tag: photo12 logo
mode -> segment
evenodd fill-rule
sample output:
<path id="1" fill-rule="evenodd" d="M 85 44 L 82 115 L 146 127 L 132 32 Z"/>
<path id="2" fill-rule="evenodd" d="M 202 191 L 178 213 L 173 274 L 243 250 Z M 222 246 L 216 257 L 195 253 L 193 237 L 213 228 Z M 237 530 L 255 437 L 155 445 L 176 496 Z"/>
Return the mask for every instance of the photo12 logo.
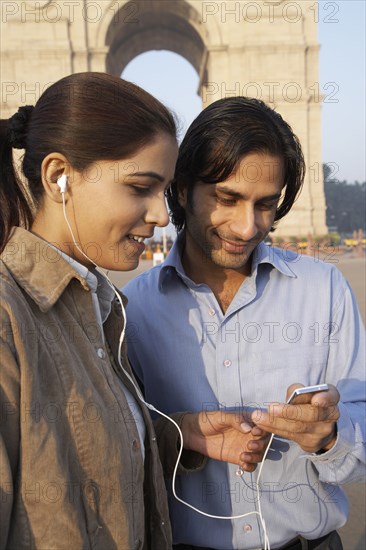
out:
<path id="1" fill-rule="evenodd" d="M 271 1 L 257 2 L 228 1 L 224 2 L 202 2 L 201 13 L 202 23 L 208 23 L 214 18 L 218 18 L 221 23 L 241 23 L 245 22 L 250 24 L 262 22 L 275 23 L 280 19 L 291 24 L 299 23 L 304 16 L 311 16 L 315 23 L 319 23 L 320 20 L 325 23 L 339 23 L 337 16 L 340 10 L 338 2 L 297 2 L 278 0 Z"/>
<path id="2" fill-rule="evenodd" d="M 282 82 L 271 81 L 259 82 L 252 81 L 248 82 L 230 82 L 224 81 L 220 82 L 208 81 L 203 87 L 202 93 L 203 103 L 210 102 L 214 99 L 220 99 L 229 97 L 240 96 L 250 97 L 270 103 L 282 102 L 291 103 L 296 103 L 306 100 L 315 103 L 339 103 L 337 95 L 340 90 L 339 85 L 335 82 L 329 82 L 325 83 L 321 91 L 319 82 L 315 82 L 308 86 L 303 86 L 298 82 L 294 81 Z"/>
<path id="3" fill-rule="evenodd" d="M 40 23 L 56 23 L 63 20 L 73 23 L 78 20 L 92 24 L 99 23 L 107 13 L 112 11 L 115 22 L 121 23 L 138 23 L 138 19 L 140 7 L 139 2 L 128 2 L 123 5 L 117 1 L 111 4 L 105 0 L 94 1 L 74 0 L 61 0 L 57 1 L 53 0 L 33 1 L 28 0 L 20 1 L 11 1 L 3 0 L 0 5 L 1 13 L 1 21 L 5 23 L 13 21 Z"/>

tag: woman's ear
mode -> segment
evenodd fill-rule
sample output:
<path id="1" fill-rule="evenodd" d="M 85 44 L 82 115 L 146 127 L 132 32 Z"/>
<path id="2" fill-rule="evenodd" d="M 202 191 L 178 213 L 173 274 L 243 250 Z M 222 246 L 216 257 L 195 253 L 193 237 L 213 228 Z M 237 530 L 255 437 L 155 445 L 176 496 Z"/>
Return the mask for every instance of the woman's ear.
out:
<path id="1" fill-rule="evenodd" d="M 56 202 L 62 202 L 62 196 L 60 187 L 57 182 L 63 176 L 69 177 L 71 171 L 70 166 L 65 156 L 59 153 L 49 153 L 44 159 L 42 163 L 41 170 L 42 183 L 47 197 Z M 65 192 L 70 191 L 67 187 Z M 65 177 L 61 181 L 65 182 Z"/>

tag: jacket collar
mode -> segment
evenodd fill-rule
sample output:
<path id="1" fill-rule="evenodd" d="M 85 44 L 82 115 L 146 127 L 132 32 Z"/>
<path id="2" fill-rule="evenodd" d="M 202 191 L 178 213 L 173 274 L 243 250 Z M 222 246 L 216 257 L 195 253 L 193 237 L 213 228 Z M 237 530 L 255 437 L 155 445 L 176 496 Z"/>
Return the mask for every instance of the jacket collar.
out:
<path id="1" fill-rule="evenodd" d="M 22 228 L 17 227 L 13 230 L 10 238 L 0 257 L 16 281 L 33 300 L 43 312 L 48 311 L 58 300 L 72 279 L 77 279 L 85 290 L 90 290 L 85 278 L 72 268 L 65 258 L 61 256 L 57 250 L 47 242 L 28 231 Z"/>

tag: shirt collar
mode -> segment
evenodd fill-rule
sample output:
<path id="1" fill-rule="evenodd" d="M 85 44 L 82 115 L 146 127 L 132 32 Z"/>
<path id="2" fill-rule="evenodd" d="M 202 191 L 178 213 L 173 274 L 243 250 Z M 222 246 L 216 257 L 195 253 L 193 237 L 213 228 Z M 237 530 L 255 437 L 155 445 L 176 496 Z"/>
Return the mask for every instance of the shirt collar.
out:
<path id="1" fill-rule="evenodd" d="M 252 276 L 257 273 L 259 264 L 270 264 L 284 275 L 291 277 L 297 277 L 288 264 L 292 258 L 286 256 L 286 251 L 265 244 L 261 241 L 255 249 L 253 254 L 252 269 Z M 161 266 L 158 283 L 161 292 L 163 287 L 171 272 L 174 271 L 180 276 L 182 280 L 192 284 L 192 282 L 186 274 L 182 265 L 181 256 L 184 240 L 184 229 L 178 235 L 166 259 Z"/>
<path id="2" fill-rule="evenodd" d="M 84 274 L 79 273 L 52 245 L 23 228 L 15 227 L 9 240 L 1 255 L 1 259 L 12 274 L 14 278 L 23 289 L 30 296 L 43 312 L 47 311 L 55 304 L 73 278 L 80 282 L 85 291 L 89 291 L 90 289 Z"/>
<path id="3" fill-rule="evenodd" d="M 184 231 L 181 231 L 178 235 L 174 242 L 172 247 L 168 254 L 166 259 L 161 265 L 158 282 L 159 288 L 161 292 L 164 284 L 169 277 L 171 272 L 174 271 L 184 280 L 191 281 L 187 276 L 184 270 L 181 259 L 181 254 L 183 249 L 184 237 Z"/>
<path id="4" fill-rule="evenodd" d="M 297 254 L 294 258 L 292 253 L 287 254 L 286 250 L 281 249 L 267 245 L 262 242 L 261 241 L 254 251 L 252 265 L 252 275 L 258 270 L 258 266 L 262 264 L 270 264 L 285 276 L 296 278 L 296 275 L 289 264 L 297 260 Z"/>

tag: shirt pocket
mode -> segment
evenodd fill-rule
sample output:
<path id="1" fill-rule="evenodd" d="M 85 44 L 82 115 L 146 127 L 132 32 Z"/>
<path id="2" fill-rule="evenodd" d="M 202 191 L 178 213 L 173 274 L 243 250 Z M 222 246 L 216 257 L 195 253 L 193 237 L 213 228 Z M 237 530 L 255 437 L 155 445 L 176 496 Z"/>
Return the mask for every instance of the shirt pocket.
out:
<path id="1" fill-rule="evenodd" d="M 300 383 L 305 386 L 314 385 L 325 382 L 325 378 L 329 349 L 329 345 L 318 345 L 316 346 L 298 346 L 294 349 L 280 348 L 268 351 L 252 353 L 250 359 L 254 371 L 255 385 L 255 392 L 256 402 L 263 406 L 271 402 L 285 402 L 287 388 L 294 383 Z"/>

